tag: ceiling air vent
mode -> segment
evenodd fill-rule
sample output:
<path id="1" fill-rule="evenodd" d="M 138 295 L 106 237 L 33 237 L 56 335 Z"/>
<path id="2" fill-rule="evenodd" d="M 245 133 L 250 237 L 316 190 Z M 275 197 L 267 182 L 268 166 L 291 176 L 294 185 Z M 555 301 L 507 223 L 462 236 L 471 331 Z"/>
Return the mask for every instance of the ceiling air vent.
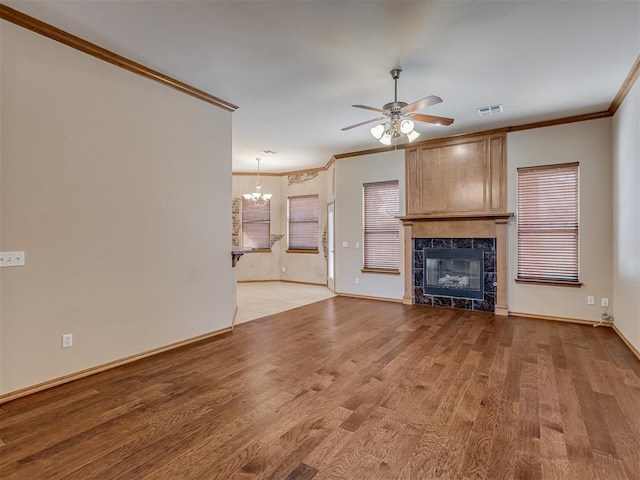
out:
<path id="1" fill-rule="evenodd" d="M 502 105 L 498 105 L 490 106 L 478 108 L 478 112 L 480 116 L 494 115 L 495 114 L 502 113 L 503 109 Z"/>

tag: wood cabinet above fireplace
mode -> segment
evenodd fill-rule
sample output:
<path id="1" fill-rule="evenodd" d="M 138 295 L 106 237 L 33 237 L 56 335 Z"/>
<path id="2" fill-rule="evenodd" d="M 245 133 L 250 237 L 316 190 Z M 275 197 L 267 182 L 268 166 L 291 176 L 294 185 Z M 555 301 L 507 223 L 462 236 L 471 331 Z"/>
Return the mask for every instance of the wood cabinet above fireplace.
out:
<path id="1" fill-rule="evenodd" d="M 415 148 L 406 150 L 406 196 L 407 216 L 442 214 L 460 215 L 460 214 L 505 212 L 506 208 L 506 133 L 499 132 L 494 134 L 472 135 L 423 143 Z"/>

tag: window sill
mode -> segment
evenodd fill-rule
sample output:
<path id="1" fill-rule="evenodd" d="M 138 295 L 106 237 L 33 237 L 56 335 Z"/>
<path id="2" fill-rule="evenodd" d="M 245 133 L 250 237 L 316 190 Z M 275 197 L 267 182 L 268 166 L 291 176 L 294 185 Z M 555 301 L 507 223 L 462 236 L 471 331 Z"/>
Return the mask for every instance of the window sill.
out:
<path id="1" fill-rule="evenodd" d="M 400 271 L 396 269 L 392 270 L 384 269 L 362 268 L 361 271 L 363 273 L 381 274 L 392 275 L 399 275 Z"/>
<path id="2" fill-rule="evenodd" d="M 582 283 L 578 281 L 549 280 L 547 279 L 532 279 L 516 278 L 515 281 L 516 283 L 529 284 L 534 284 L 554 286 L 558 286 L 578 288 L 582 287 Z"/>
<path id="3" fill-rule="evenodd" d="M 250 253 L 271 253 L 272 250 L 270 248 L 266 249 L 261 249 L 256 248 L 252 249 Z"/>
<path id="4" fill-rule="evenodd" d="M 287 248 L 286 253 L 294 253 L 299 254 L 297 253 L 306 254 L 318 254 L 319 251 L 317 249 L 313 250 L 309 249 L 288 249 Z"/>

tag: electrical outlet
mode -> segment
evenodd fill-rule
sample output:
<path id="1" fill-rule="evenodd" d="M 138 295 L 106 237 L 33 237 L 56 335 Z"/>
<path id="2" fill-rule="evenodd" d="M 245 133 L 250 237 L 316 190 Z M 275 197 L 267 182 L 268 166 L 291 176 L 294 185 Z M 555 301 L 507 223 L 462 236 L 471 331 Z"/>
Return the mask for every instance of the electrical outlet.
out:
<path id="1" fill-rule="evenodd" d="M 355 280 L 355 284 L 359 284 L 360 280 L 359 277 L 356 277 Z"/>
<path id="2" fill-rule="evenodd" d="M 286 271 L 286 267 L 283 266 L 282 268 L 282 272 L 285 273 Z"/>
<path id="3" fill-rule="evenodd" d="M 72 347 L 73 343 L 73 335 L 71 334 L 63 334 L 62 337 L 62 349 Z"/>
<path id="4" fill-rule="evenodd" d="M 595 297 L 593 296 L 587 296 L 587 304 L 590 305 L 595 305 Z"/>
<path id="5" fill-rule="evenodd" d="M 23 266 L 25 265 L 25 255 L 24 251 L 18 251 L 16 252 L 0 252 L 0 267 Z"/>
<path id="6" fill-rule="evenodd" d="M 360 248 L 360 243 L 358 242 L 355 243 L 355 248 Z"/>
<path id="7" fill-rule="evenodd" d="M 607 298 L 602 298 L 601 301 L 601 306 L 604 307 L 608 307 L 609 305 L 609 299 Z"/>

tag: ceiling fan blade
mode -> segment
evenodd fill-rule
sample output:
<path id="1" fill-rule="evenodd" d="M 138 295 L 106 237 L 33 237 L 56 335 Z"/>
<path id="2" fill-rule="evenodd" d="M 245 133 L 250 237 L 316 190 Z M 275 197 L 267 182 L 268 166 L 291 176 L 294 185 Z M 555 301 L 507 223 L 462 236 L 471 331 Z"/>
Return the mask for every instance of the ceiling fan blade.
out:
<path id="1" fill-rule="evenodd" d="M 412 114 L 411 117 L 412 120 L 417 121 L 447 126 L 452 124 L 454 121 L 454 119 L 443 117 L 435 116 L 420 114 Z"/>
<path id="2" fill-rule="evenodd" d="M 378 117 L 373 119 L 372 119 L 342 128 L 341 130 L 344 131 L 348 130 L 364 125 L 385 119 L 387 117 Z"/>
<path id="3" fill-rule="evenodd" d="M 365 109 L 374 111 L 382 113 L 388 113 L 388 111 L 383 109 L 378 108 L 364 105 L 352 105 L 352 107 Z"/>
<path id="4" fill-rule="evenodd" d="M 428 96 L 422 99 L 412 103 L 403 108 L 403 112 L 413 112 L 442 102 L 443 101 L 440 97 L 433 95 Z"/>

